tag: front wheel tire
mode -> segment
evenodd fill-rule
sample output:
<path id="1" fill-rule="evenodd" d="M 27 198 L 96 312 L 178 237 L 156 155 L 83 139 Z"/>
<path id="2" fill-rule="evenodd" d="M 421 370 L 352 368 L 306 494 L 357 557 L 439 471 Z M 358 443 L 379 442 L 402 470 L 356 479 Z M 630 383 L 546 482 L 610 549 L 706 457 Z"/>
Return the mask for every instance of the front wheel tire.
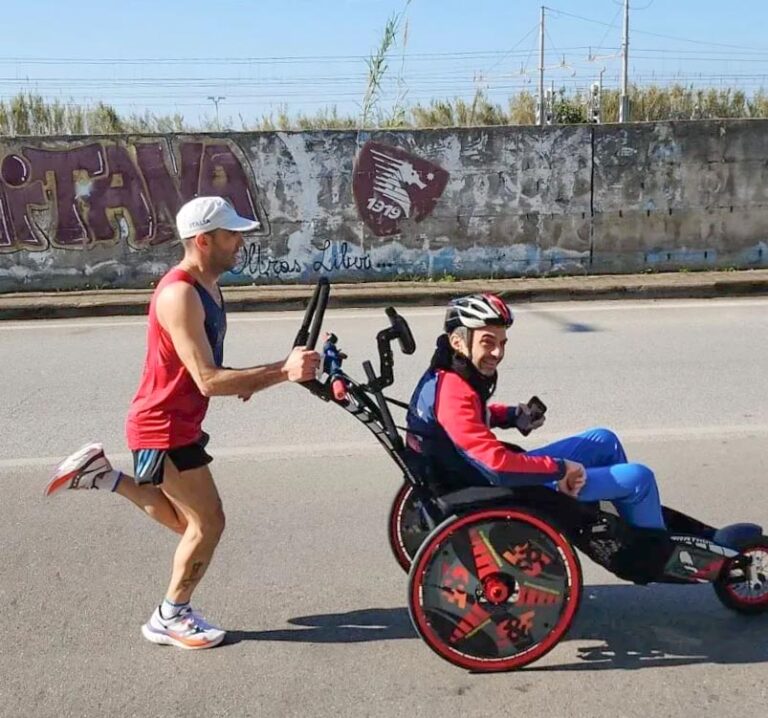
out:
<path id="1" fill-rule="evenodd" d="M 745 615 L 758 615 L 768 610 L 768 537 L 763 537 L 749 542 L 740 547 L 740 552 L 736 557 L 726 560 L 718 578 L 713 584 L 716 595 L 723 605 L 732 610 Z"/>
<path id="2" fill-rule="evenodd" d="M 457 667 L 480 672 L 507 671 L 523 667 L 541 658 L 563 638 L 575 616 L 581 599 L 582 573 L 577 554 L 563 534 L 540 516 L 528 510 L 494 508 L 448 519 L 435 529 L 422 546 L 414 560 L 409 579 L 409 610 L 415 629 L 434 652 Z"/>

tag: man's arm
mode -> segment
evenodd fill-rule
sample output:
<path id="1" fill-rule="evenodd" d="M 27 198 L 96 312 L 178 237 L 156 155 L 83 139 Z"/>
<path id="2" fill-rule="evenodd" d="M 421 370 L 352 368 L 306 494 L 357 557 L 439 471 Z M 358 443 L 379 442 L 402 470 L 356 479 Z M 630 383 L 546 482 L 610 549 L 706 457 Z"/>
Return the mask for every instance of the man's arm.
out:
<path id="1" fill-rule="evenodd" d="M 205 397 L 246 394 L 253 393 L 285 381 L 305 381 L 315 378 L 320 358 L 315 352 L 300 348 L 294 349 L 286 360 L 245 369 L 227 369 L 216 367 L 204 326 L 205 315 L 202 303 L 194 287 L 184 282 L 175 282 L 164 289 L 157 298 L 156 307 L 158 321 L 168 333 L 179 357 L 201 392 Z"/>
<path id="2" fill-rule="evenodd" d="M 490 418 L 490 428 L 508 429 L 516 427 L 518 405 L 509 406 L 501 404 L 489 404 L 488 407 Z"/>
<path id="3" fill-rule="evenodd" d="M 559 459 L 543 456 L 531 456 L 511 451 L 497 438 L 483 421 L 478 397 L 462 379 L 453 373 L 447 372 L 441 377 L 436 404 L 436 415 L 438 421 L 460 453 L 493 484 L 522 486 L 548 483 L 561 480 L 566 475 L 566 463 Z"/>
<path id="4" fill-rule="evenodd" d="M 509 406 L 498 404 L 491 404 L 488 406 L 490 418 L 490 424 L 491 428 L 509 429 L 516 428 L 524 435 L 529 434 L 532 430 L 537 429 L 544 425 L 545 421 L 545 415 L 541 414 L 534 417 L 528 404 L 521 403 L 517 405 Z"/>

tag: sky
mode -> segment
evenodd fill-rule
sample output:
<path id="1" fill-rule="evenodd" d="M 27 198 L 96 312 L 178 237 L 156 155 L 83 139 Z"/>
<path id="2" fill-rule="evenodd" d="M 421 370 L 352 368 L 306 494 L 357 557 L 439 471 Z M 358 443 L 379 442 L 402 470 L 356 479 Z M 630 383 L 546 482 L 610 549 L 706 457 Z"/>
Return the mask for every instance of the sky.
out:
<path id="1" fill-rule="evenodd" d="M 180 113 L 192 123 L 214 118 L 216 110 L 235 127 L 281 111 L 310 114 L 334 105 L 340 114 L 359 114 L 366 86 L 367 60 L 380 44 L 387 20 L 395 13 L 404 13 L 398 41 L 389 56 L 380 108 L 386 112 L 403 96 L 408 104 L 458 96 L 469 100 L 479 88 L 500 105 L 521 90 L 537 91 L 540 0 L 393 0 L 283 0 L 279 2 L 232 0 L 205 3 L 194 0 L 134 0 L 118 3 L 92 0 L 64 3 L 59 0 L 0 0 L 2 15 L 0 50 L 0 100 L 28 91 L 86 106 L 104 100 L 125 113 Z M 630 3 L 629 82 L 742 88 L 749 93 L 768 85 L 768 3 L 764 0 L 634 0 Z M 621 0 L 551 0 L 545 12 L 545 85 L 585 92 L 603 70 L 603 87 L 619 87 L 623 11 Z"/>

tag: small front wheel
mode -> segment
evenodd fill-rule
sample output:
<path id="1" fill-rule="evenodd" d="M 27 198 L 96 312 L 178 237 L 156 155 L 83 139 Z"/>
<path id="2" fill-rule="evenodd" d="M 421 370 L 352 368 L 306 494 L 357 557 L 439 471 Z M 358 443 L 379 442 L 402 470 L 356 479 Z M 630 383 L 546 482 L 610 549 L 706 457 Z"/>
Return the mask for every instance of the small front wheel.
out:
<path id="1" fill-rule="evenodd" d="M 768 610 L 768 537 L 763 536 L 741 546 L 739 555 L 725 561 L 717 580 L 713 584 L 717 597 L 726 607 L 739 613 L 750 615 L 760 614 Z"/>
<path id="2" fill-rule="evenodd" d="M 582 586 L 582 573 L 576 552 L 565 537 L 547 521 L 529 510 L 493 508 L 447 519 L 431 533 L 414 559 L 409 582 L 409 610 L 414 627 L 433 651 L 456 666 L 480 672 L 506 671 L 522 667 L 542 657 L 560 641 L 570 627 L 579 606 Z"/>
<path id="3" fill-rule="evenodd" d="M 409 571 L 414 557 L 423 542 L 433 528 L 411 483 L 406 481 L 399 490 L 393 501 L 389 518 L 389 541 L 391 549 L 398 563 L 405 572 Z"/>

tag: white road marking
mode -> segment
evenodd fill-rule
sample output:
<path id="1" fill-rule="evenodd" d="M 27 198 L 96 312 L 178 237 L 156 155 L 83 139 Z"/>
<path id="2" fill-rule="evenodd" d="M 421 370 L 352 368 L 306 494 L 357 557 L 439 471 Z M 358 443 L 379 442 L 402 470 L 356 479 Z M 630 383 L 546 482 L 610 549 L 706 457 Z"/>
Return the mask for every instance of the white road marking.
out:
<path id="1" fill-rule="evenodd" d="M 309 444 L 291 444 L 254 447 L 210 447 L 210 453 L 218 460 L 260 459 L 264 460 L 292 458 L 357 456 L 379 454 L 384 458 L 384 451 L 372 437 L 369 441 L 349 442 L 328 442 Z M 752 437 L 763 439 L 768 435 L 768 424 L 750 424 L 703 427 L 638 428 L 621 431 L 620 437 L 624 443 L 659 443 L 712 438 L 730 439 Z M 21 458 L 0 459 L 0 471 L 29 468 L 45 468 L 52 470 L 65 456 Z M 108 453 L 108 457 L 116 468 L 123 469 L 131 466 L 132 456 L 126 453 Z M 537 434 L 531 445 L 541 446 L 564 437 L 564 432 L 560 434 Z"/>
<path id="2" fill-rule="evenodd" d="M 593 302 L 548 303 L 544 305 L 524 305 L 512 304 L 515 314 L 578 314 L 582 313 L 662 310 L 677 309 L 681 310 L 761 307 L 768 305 L 768 299 L 714 299 L 693 301 L 681 300 L 665 300 Z M 89 328 L 126 327 L 146 327 L 146 316 L 140 319 L 79 321 L 64 319 L 40 320 L 36 322 L 0 322 L 0 331 L 33 330 L 65 330 Z M 271 312 L 233 312 L 228 315 L 228 322 L 232 324 L 243 323 L 299 322 L 304 313 L 299 310 Z M 383 308 L 369 309 L 329 309 L 325 316 L 333 321 L 366 319 L 383 316 Z M 444 307 L 405 307 L 398 309 L 405 317 L 438 317 L 444 314 Z"/>

